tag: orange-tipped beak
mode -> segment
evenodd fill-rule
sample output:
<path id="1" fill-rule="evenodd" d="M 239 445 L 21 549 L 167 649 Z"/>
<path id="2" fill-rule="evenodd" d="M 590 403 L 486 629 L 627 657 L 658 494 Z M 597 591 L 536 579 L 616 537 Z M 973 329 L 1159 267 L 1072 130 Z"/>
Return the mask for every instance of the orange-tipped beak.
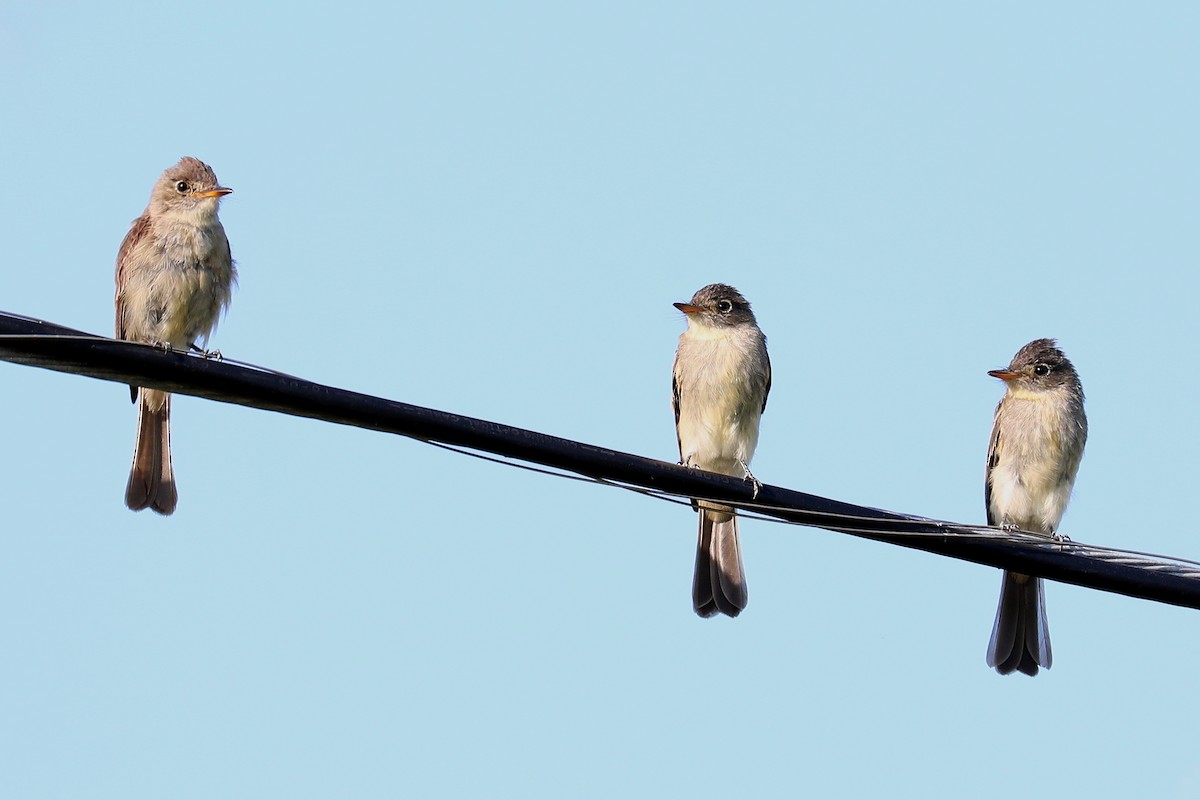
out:
<path id="1" fill-rule="evenodd" d="M 219 187 L 212 190 L 201 192 L 197 192 L 195 196 L 204 198 L 213 197 L 218 197 L 232 193 L 232 189 L 223 187 Z"/>
<path id="2" fill-rule="evenodd" d="M 1003 370 L 992 370 L 987 373 L 990 376 L 1007 381 L 1020 377 L 1020 373 L 1013 372 L 1005 369 Z"/>
<path id="3" fill-rule="evenodd" d="M 673 304 L 677 309 L 686 314 L 697 314 L 703 312 L 700 307 L 686 303 L 677 303 L 679 302 Z"/>

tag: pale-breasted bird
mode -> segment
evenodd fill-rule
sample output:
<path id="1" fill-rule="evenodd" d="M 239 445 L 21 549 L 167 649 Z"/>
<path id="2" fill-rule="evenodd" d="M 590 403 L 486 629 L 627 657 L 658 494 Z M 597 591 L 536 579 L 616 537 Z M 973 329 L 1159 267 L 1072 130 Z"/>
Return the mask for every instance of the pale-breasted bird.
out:
<path id="1" fill-rule="evenodd" d="M 208 338 L 230 301 L 237 274 L 226 235 L 218 217 L 219 200 L 233 190 L 220 186 L 212 168 L 195 158 L 185 157 L 162 173 L 154 186 L 146 211 L 133 222 L 121 245 L 116 262 L 116 338 L 185 350 Z M 167 516 L 176 509 L 177 496 L 170 451 L 170 394 L 162 391 L 131 387 L 131 396 L 138 402 L 139 416 L 135 452 L 126 491 L 126 505 L 135 511 L 148 507 Z"/>
<path id="2" fill-rule="evenodd" d="M 681 465 L 748 479 L 759 485 L 748 468 L 758 441 L 760 421 L 771 385 L 771 367 L 764 336 L 746 299 L 732 286 L 712 283 L 696 292 L 690 302 L 673 304 L 686 315 L 688 327 L 680 337 L 673 370 L 673 403 Z M 735 511 L 732 507 L 703 501 L 692 501 L 699 514 L 699 531 L 693 587 L 693 603 L 696 613 L 706 618 L 719 612 L 735 618 L 747 605 L 748 597 Z"/>
<path id="3" fill-rule="evenodd" d="M 1068 504 L 1086 442 L 1087 430 L 1083 388 L 1072 364 L 1052 339 L 1037 339 L 1020 348 L 1007 369 L 993 370 L 987 374 L 1005 381 L 1007 390 L 996 409 L 988 453 L 985 481 L 985 501 L 989 525 L 1009 526 L 1054 535 Z M 1005 571 L 995 623 L 987 653 L 987 663 L 1003 675 L 1018 670 L 1031 676 L 1036 675 L 1040 667 L 1051 668 L 1052 653 L 1045 608 L 1042 578 Z"/>

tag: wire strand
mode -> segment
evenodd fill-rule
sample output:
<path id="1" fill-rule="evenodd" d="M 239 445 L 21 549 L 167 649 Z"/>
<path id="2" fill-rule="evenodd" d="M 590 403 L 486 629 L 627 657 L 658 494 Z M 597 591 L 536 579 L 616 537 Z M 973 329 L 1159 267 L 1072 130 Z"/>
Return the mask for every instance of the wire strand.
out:
<path id="1" fill-rule="evenodd" d="M 1152 553 L 1081 542 L 1028 531 L 1009 531 L 1001 527 L 969 525 L 927 518 L 927 523 L 948 526 L 943 532 L 906 531 L 898 534 L 904 536 L 979 536 L 1022 544 L 1053 548 L 1086 550 L 1097 556 L 1115 560 L 1126 558 L 1131 563 L 1150 565 L 1159 569 L 1175 569 L 1200 575 L 1200 561 Z M 425 442 L 435 447 L 488 462 L 547 476 L 624 490 L 673 504 L 691 507 L 693 498 L 653 489 L 628 485 L 600 478 L 537 467 L 522 463 L 492 456 L 468 449 L 436 442 Z M 865 523 L 861 531 L 871 533 L 894 533 L 868 524 L 874 519 L 867 516 L 817 512 L 831 523 L 856 522 Z M 746 519 L 802 527 L 815 527 L 804 523 L 763 514 L 740 511 L 738 515 Z M 761 511 L 788 511 L 787 507 L 750 503 L 751 507 Z M 696 497 L 699 501 L 721 502 L 720 498 Z"/>
<path id="2" fill-rule="evenodd" d="M 766 484 L 755 493 L 745 481 L 516 427 L 327 386 L 258 365 L 106 338 L 39 320 L 0 312 L 0 359 L 81 376 L 156 389 L 406 437 L 456 452 L 541 474 L 615 487 L 679 505 L 690 506 L 693 498 L 736 508 L 745 518 L 814 527 L 1111 592 L 1200 609 L 1200 562 L 1053 538 L 1039 533 L 956 523 L 866 507 Z"/>

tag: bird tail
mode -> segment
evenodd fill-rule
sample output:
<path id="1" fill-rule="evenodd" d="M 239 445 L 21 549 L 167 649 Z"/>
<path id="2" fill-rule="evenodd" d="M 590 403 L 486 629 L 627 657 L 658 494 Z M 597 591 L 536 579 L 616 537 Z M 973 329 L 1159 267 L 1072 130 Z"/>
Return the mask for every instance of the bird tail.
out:
<path id="1" fill-rule="evenodd" d="M 168 393 L 142 388 L 140 392 L 138 408 L 138 425 L 134 456 L 127 485 L 125 500 L 127 507 L 135 511 L 149 508 L 163 515 L 170 515 L 176 509 L 177 493 L 173 472 L 170 447 L 170 397 Z"/>
<path id="2" fill-rule="evenodd" d="M 996 618 L 987 654 L 987 664 L 1003 675 L 1017 670 L 1031 676 L 1036 675 L 1041 667 L 1049 669 L 1052 664 L 1052 653 L 1045 608 L 1043 582 L 1041 578 L 1004 571 L 1001 591 Z"/>
<path id="3" fill-rule="evenodd" d="M 696 613 L 704 618 L 720 613 L 734 618 L 746 607 L 748 600 L 746 581 L 742 560 L 736 515 L 731 508 L 720 506 L 702 506 L 699 510 L 699 532 L 693 586 L 693 602 Z"/>

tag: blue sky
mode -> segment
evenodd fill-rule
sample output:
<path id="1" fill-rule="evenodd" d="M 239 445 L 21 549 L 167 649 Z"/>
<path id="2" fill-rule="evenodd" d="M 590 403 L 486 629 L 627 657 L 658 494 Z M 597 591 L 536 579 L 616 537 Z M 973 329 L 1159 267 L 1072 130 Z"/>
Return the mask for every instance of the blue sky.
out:
<path id="1" fill-rule="evenodd" d="M 1063 532 L 1077 540 L 1197 558 L 1194 525 L 1180 521 L 1194 491 L 1197 261 L 1199 13 L 1192 4 L 721 4 L 715 3 L 278 5 L 0 4 L 0 108 L 4 108 L 3 309 L 101 333 L 112 331 L 112 262 L 157 175 L 184 154 L 203 158 L 234 191 L 221 208 L 242 280 L 213 344 L 229 356 L 351 389 L 674 461 L 668 373 L 683 319 L 671 306 L 713 280 L 734 284 L 753 302 L 776 372 L 754 469 L 763 481 L 857 503 L 966 522 L 983 521 L 982 466 L 999 384 L 986 375 L 1033 337 L 1056 336 L 1081 373 L 1092 432 Z M 0 363 L 6 398 L 4 558 L 0 559 L 0 770 L 13 798 L 878 796 L 1197 796 L 1200 778 L 1193 747 L 1199 624 L 1195 612 L 1062 585 L 1047 586 L 1055 666 L 1035 679 L 998 676 L 983 664 L 1001 577 L 991 569 L 811 529 L 751 522 L 742 525 L 751 604 L 738 620 L 698 620 L 689 609 L 695 521 L 690 510 L 633 495 L 499 467 L 398 438 L 181 397 L 172 418 L 180 510 L 170 519 L 128 512 L 122 502 L 136 418 L 123 386 Z"/>

